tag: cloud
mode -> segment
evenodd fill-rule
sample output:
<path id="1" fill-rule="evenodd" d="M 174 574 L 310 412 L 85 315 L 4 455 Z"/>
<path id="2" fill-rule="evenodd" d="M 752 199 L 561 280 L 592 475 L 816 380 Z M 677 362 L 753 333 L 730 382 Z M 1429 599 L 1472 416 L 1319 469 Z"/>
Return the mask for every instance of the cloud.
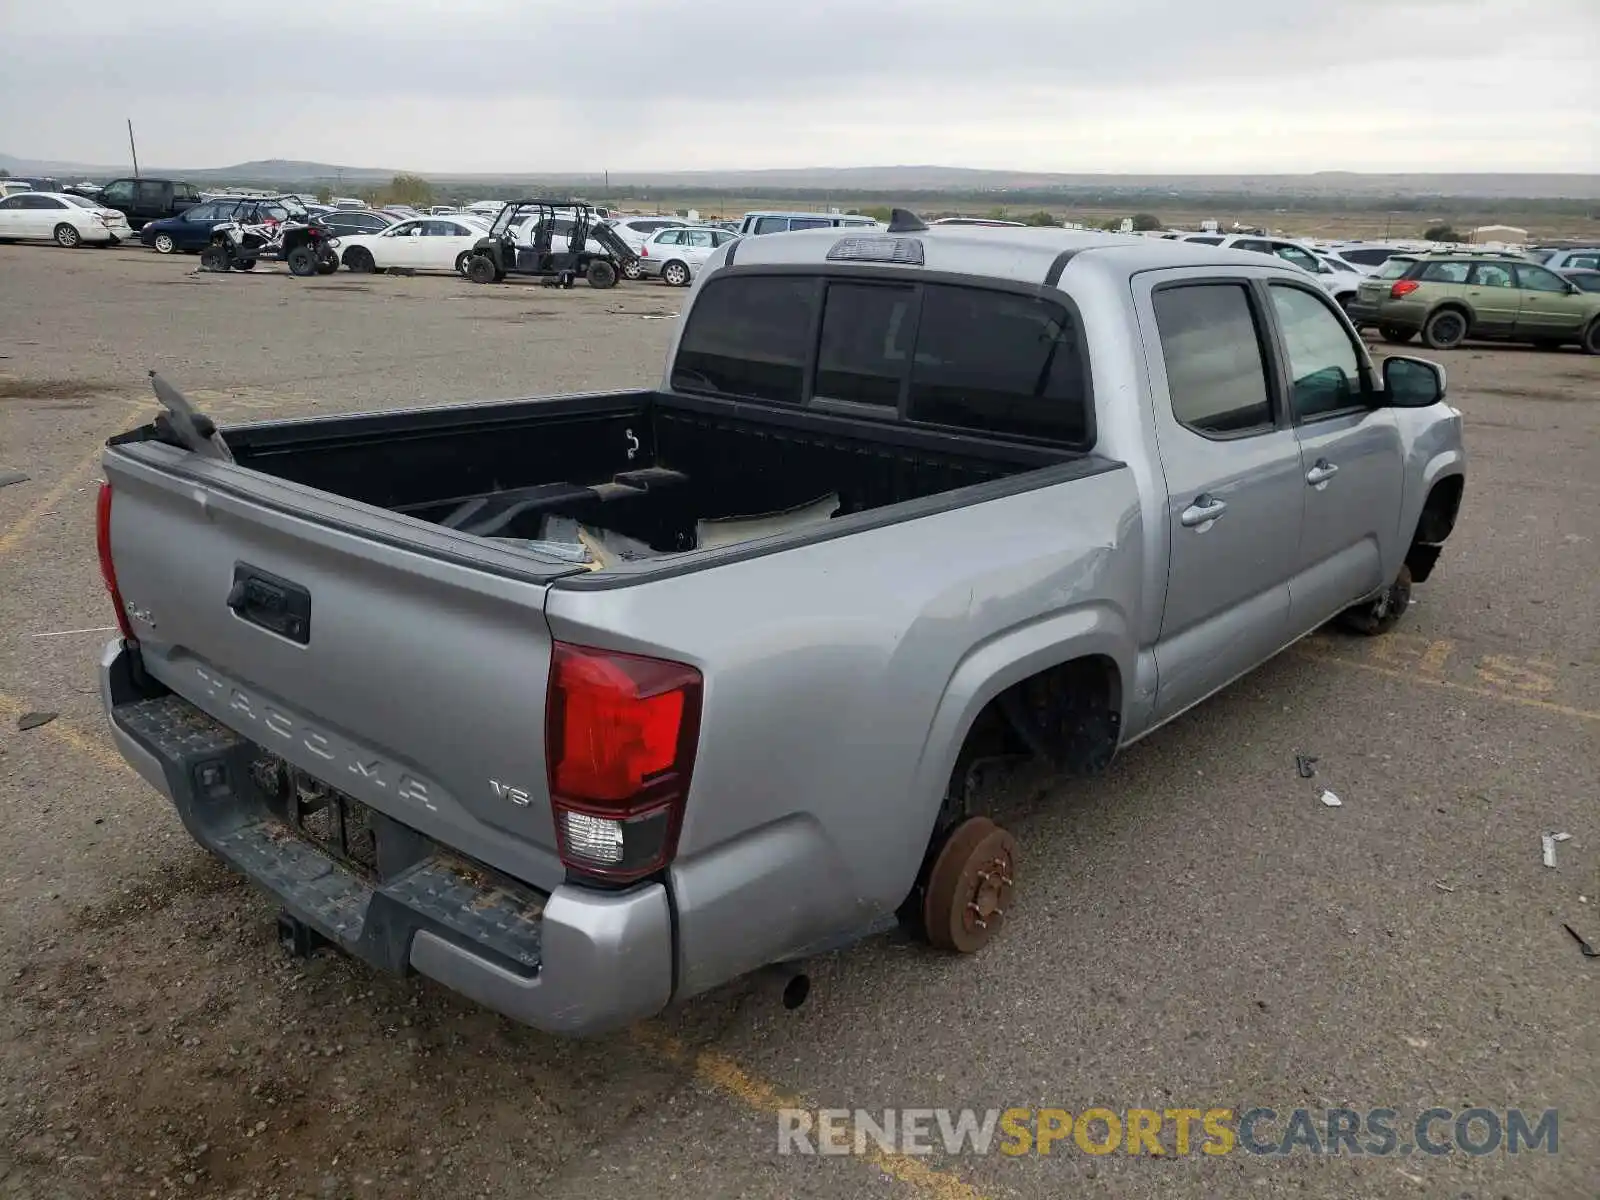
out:
<path id="1" fill-rule="evenodd" d="M 667 169 L 930 162 L 1043 170 L 1204 171 L 1339 169 L 1600 170 L 1600 85 L 1592 65 L 1600 34 L 1597 0 L 1552 0 L 1526 11 L 1511 0 L 1235 0 L 1181 11 L 1168 0 L 1077 0 L 1072 4 L 813 0 L 793 10 L 705 0 L 688 10 L 637 0 L 596 0 L 555 9 L 503 0 L 466 0 L 438 9 L 413 0 L 373 0 L 252 13 L 224 5 L 199 22 L 183 7 L 144 11 L 107 0 L 64 0 L 0 15 L 0 150 L 53 158 L 119 162 L 122 117 L 136 119 L 146 160 L 198 167 L 260 157 L 306 158 L 437 171 Z"/>

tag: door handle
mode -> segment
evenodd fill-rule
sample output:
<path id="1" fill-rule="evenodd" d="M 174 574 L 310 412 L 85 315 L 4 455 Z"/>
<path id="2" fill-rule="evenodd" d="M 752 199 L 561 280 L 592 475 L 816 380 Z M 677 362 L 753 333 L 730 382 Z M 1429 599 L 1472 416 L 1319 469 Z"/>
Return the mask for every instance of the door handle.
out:
<path id="1" fill-rule="evenodd" d="M 1339 470 L 1338 466 L 1323 458 L 1318 460 L 1306 474 L 1307 483 L 1318 488 L 1329 481 Z"/>
<path id="2" fill-rule="evenodd" d="M 1181 513 L 1180 520 L 1184 527 L 1193 528 L 1207 525 L 1225 513 L 1227 504 L 1205 493 L 1195 498 L 1194 502 Z"/>

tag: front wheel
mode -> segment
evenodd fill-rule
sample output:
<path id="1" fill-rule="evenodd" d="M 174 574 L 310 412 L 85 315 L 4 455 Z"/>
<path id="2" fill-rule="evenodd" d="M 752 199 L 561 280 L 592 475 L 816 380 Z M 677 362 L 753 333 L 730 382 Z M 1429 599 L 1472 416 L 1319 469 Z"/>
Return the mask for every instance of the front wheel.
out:
<path id="1" fill-rule="evenodd" d="M 1469 329 L 1469 323 L 1465 314 L 1456 309 L 1444 309 L 1431 315 L 1423 326 L 1422 333 L 1423 342 L 1432 350 L 1446 350 L 1456 348 L 1466 339 Z"/>
<path id="2" fill-rule="evenodd" d="M 476 284 L 489 284 L 498 281 L 501 277 L 494 263 L 487 255 L 475 254 L 470 259 L 467 265 L 466 272 L 467 278 Z"/>
<path id="3" fill-rule="evenodd" d="M 54 228 L 54 240 L 61 246 L 65 248 L 77 248 L 81 243 L 81 236 L 77 228 L 69 223 L 63 222 Z"/>
<path id="4" fill-rule="evenodd" d="M 607 289 L 615 286 L 618 281 L 618 274 L 616 268 L 608 261 L 601 259 L 597 259 L 590 262 L 586 272 L 587 281 L 591 287 L 599 289 Z"/>
<path id="5" fill-rule="evenodd" d="M 318 270 L 318 259 L 315 251 L 310 245 L 296 247 L 290 251 L 286 258 L 287 265 L 292 275 L 299 277 L 310 277 L 316 274 Z"/>
<path id="6" fill-rule="evenodd" d="M 174 240 L 171 235 L 164 233 L 156 234 L 152 245 L 158 254 L 169 255 L 175 252 L 177 248 Z"/>
<path id="7" fill-rule="evenodd" d="M 211 272 L 227 272 L 229 268 L 229 255 L 227 249 L 220 245 L 213 244 L 206 247 L 200 252 L 200 270 Z"/>
<path id="8" fill-rule="evenodd" d="M 1403 565 L 1394 581 L 1376 598 L 1344 611 L 1338 618 L 1339 624 L 1348 631 L 1365 636 L 1376 636 L 1388 633 L 1398 624 L 1410 605 L 1412 589 L 1412 579 L 1409 567 Z"/>

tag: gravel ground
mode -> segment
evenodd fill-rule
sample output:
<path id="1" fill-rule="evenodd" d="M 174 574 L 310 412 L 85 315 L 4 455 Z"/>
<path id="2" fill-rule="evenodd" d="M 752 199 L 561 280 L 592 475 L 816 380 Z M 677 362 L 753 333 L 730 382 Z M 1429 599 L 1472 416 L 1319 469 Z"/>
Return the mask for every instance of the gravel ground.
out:
<path id="1" fill-rule="evenodd" d="M 386 978 L 339 957 L 287 960 L 274 944 L 273 906 L 194 846 L 165 804 L 120 764 L 104 735 L 92 663 L 110 617 L 92 546 L 97 446 L 151 411 L 143 373 L 154 365 L 221 419 L 240 420 L 653 383 L 682 294 L 652 284 L 562 293 L 524 284 L 480 289 L 454 278 L 193 276 L 194 260 L 139 252 L 0 246 L 0 466 L 31 477 L 0 490 L 0 1014 L 0 1197 L 590 1197 L 603 1188 L 643 1196 L 1307 1196 L 1594 1197 L 1600 1173 L 1600 963 L 1582 957 L 1564 922 L 1600 944 L 1600 826 L 1592 773 L 1599 719 L 1600 358 L 1480 346 L 1441 356 L 1468 424 L 1471 477 L 1460 527 L 1397 635 L 1369 642 L 1320 634 L 1143 743 L 1089 784 L 1019 777 L 996 800 L 1027 856 L 1016 921 L 979 957 L 946 960 L 892 935 L 814 963 L 812 1001 L 790 1014 L 750 983 L 728 987 L 616 1037 L 558 1042 L 500 1019 L 419 980 Z M 1050 1155 L 778 1156 L 776 1108 L 789 1103 L 869 1110 L 896 1107 L 1395 1108 L 1404 1122 L 1430 1106 L 1560 1109 L 1559 1153 L 1427 1157 L 1092 1156 L 1065 1142 Z M 1570 831 L 1553 870 L 1540 865 L 1540 833 Z M 24 733 L 17 717 L 35 709 L 61 715 Z M 1296 776 L 1296 753 L 1319 757 L 1314 782 Z M 1324 785 L 1345 799 L 1337 810 L 1316 802 Z"/>

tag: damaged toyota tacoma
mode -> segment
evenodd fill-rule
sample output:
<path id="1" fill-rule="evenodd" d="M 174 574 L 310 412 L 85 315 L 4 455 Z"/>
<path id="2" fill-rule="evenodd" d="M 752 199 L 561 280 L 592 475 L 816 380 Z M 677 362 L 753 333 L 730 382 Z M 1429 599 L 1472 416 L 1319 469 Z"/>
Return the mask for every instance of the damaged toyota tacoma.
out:
<path id="1" fill-rule="evenodd" d="M 1348 320 L 1312 279 L 1259 255 L 1150 239 L 1023 229 L 930 228 L 901 211 L 886 231 L 819 230 L 736 242 L 716 252 L 695 284 L 657 388 L 267 422 L 220 429 L 157 378 L 166 413 L 108 442 L 98 513 L 99 558 L 121 630 L 101 657 L 102 694 L 117 748 L 203 845 L 278 900 L 283 937 L 303 950 L 325 941 L 380 968 L 422 974 L 527 1024 L 568 1034 L 612 1029 L 744 974 L 834 948 L 903 920 L 940 948 L 969 952 L 1019 918 L 1015 840 L 981 811 L 980 769 L 1005 755 L 1037 756 L 1080 776 L 1328 621 L 1379 635 L 1399 621 L 1455 524 L 1465 476 L 1460 424 L 1437 365 L 1401 356 L 1375 366 Z"/>

